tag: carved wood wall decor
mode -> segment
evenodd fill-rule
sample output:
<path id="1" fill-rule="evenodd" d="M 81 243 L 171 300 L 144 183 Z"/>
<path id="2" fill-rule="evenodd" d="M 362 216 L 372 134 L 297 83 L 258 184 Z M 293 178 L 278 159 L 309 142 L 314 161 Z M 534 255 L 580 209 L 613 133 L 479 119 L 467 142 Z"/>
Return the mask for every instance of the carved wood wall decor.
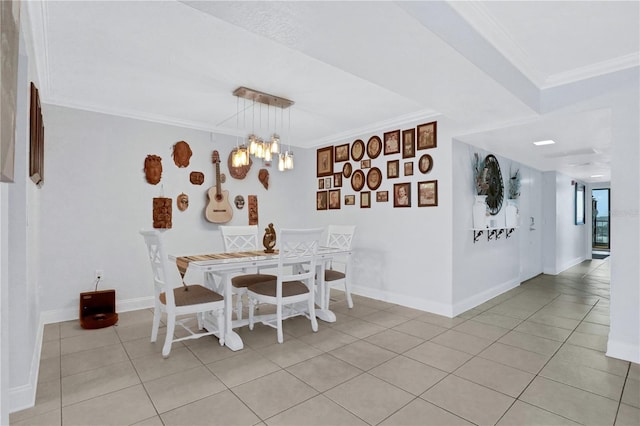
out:
<path id="1" fill-rule="evenodd" d="M 233 149 L 230 153 L 228 159 L 228 167 L 231 177 L 235 178 L 240 180 L 245 178 L 253 163 L 251 158 L 249 158 L 249 165 L 245 166 L 234 167 L 232 161 L 233 156 L 237 150 Z"/>
<path id="2" fill-rule="evenodd" d="M 172 198 L 167 198 L 160 197 L 156 198 L 153 198 L 153 228 L 170 229 L 172 226 Z"/>
<path id="3" fill-rule="evenodd" d="M 189 199 L 187 194 L 183 193 L 182 193 L 177 197 L 176 201 L 177 207 L 180 211 L 184 211 L 188 208 L 189 204 Z"/>
<path id="4" fill-rule="evenodd" d="M 202 172 L 194 171 L 190 173 L 190 182 L 195 185 L 202 185 L 204 181 L 204 175 Z"/>
<path id="5" fill-rule="evenodd" d="M 259 180 L 265 188 L 266 189 L 268 190 L 269 184 L 269 174 L 268 170 L 263 168 L 259 170 L 258 178 Z"/>
<path id="6" fill-rule="evenodd" d="M 147 155 L 144 165 L 144 169 L 146 177 L 147 182 L 151 184 L 155 185 L 160 182 L 162 173 L 162 168 L 161 157 L 154 155 Z"/>
<path id="7" fill-rule="evenodd" d="M 44 128 L 41 107 L 40 103 L 39 92 L 35 85 L 31 82 L 30 105 L 30 135 L 29 174 L 31 179 L 35 184 L 39 184 L 43 182 L 44 154 Z"/>
<path id="8" fill-rule="evenodd" d="M 183 168 L 189 166 L 190 159 L 192 155 L 192 151 L 190 147 L 186 141 L 180 141 L 173 145 L 173 156 L 174 162 L 178 168 Z"/>
<path id="9" fill-rule="evenodd" d="M 249 225 L 257 225 L 258 223 L 258 203 L 257 196 L 255 195 L 249 195 L 248 198 L 248 211 Z"/>

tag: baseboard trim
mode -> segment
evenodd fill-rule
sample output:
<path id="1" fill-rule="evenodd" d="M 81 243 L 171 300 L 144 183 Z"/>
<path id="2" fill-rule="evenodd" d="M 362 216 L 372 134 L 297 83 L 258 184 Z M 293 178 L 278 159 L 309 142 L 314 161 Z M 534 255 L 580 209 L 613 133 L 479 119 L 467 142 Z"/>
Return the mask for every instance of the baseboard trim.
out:
<path id="1" fill-rule="evenodd" d="M 607 343 L 607 347 L 606 356 L 623 360 L 632 362 L 640 365 L 640 348 L 639 346 L 619 341 L 609 338 Z"/>
<path id="2" fill-rule="evenodd" d="M 450 305 L 436 302 L 429 300 L 392 293 L 359 286 L 352 286 L 351 290 L 353 294 L 356 294 L 361 296 L 396 304 L 444 316 L 451 318 L 452 316 L 452 310 Z"/>
<path id="3" fill-rule="evenodd" d="M 480 293 L 469 297 L 459 302 L 453 304 L 452 316 L 456 316 L 485 302 L 507 291 L 520 285 L 519 278 L 514 280 L 511 280 L 488 289 Z"/>
<path id="4" fill-rule="evenodd" d="M 40 361 L 43 339 L 44 329 L 45 325 L 60 322 L 78 319 L 78 308 L 72 309 L 64 309 L 41 312 L 35 344 L 36 348 L 32 358 L 28 383 L 20 386 L 13 387 L 8 390 L 9 398 L 9 413 L 11 413 L 33 407 L 35 403 Z M 154 301 L 153 297 L 138 298 L 116 301 L 116 308 L 117 312 L 124 312 L 149 308 L 154 306 Z"/>
<path id="5" fill-rule="evenodd" d="M 553 268 L 543 267 L 543 274 L 553 275 L 557 275 L 574 266 L 586 260 L 587 260 L 586 255 L 581 257 L 575 258 L 559 266 Z"/>
<path id="6" fill-rule="evenodd" d="M 28 383 L 20 386 L 13 387 L 8 390 L 9 396 L 9 413 L 20 411 L 34 406 L 35 404 L 37 386 L 42 345 L 44 328 L 44 324 L 42 320 L 42 315 L 40 315 L 40 319 L 36 336 L 35 347 L 31 363 Z"/>

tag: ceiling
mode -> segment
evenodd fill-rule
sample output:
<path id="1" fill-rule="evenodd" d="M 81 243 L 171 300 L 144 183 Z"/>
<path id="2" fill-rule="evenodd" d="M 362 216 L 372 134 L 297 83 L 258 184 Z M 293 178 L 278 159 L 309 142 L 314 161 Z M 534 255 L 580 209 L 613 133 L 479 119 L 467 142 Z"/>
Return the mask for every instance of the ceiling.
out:
<path id="1" fill-rule="evenodd" d="M 414 2 L 269 2 L 175 1 L 24 1 L 43 102 L 212 131 L 243 135 L 252 129 L 265 136 L 276 128 L 293 147 L 312 147 L 349 142 L 357 137 L 421 120 L 446 120 L 455 131 L 454 138 L 508 157 L 542 171 L 555 170 L 589 182 L 610 180 L 611 116 L 606 105 L 589 107 L 588 100 L 608 90 L 624 88 L 629 80 L 637 80 L 639 68 L 640 13 L 637 1 L 542 2 L 538 1 Z M 296 105 L 285 111 L 267 108 L 251 110 L 251 104 L 236 99 L 231 93 L 240 85 L 293 100 Z M 555 139 L 555 145 L 534 149 L 533 140 Z"/>

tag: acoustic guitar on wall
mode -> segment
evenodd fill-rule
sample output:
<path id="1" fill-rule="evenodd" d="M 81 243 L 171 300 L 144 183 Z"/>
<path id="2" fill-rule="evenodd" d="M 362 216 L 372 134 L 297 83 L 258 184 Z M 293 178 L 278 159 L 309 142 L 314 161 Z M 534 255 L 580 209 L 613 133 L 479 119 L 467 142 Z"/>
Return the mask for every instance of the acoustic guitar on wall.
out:
<path id="1" fill-rule="evenodd" d="M 208 221 L 215 223 L 225 223 L 230 221 L 233 215 L 232 208 L 229 199 L 229 194 L 227 190 L 221 190 L 220 167 L 219 169 L 220 160 L 218 151 L 214 149 L 212 156 L 212 161 L 215 165 L 216 175 L 216 186 L 209 189 L 208 192 L 209 201 L 205 209 L 205 216 Z"/>

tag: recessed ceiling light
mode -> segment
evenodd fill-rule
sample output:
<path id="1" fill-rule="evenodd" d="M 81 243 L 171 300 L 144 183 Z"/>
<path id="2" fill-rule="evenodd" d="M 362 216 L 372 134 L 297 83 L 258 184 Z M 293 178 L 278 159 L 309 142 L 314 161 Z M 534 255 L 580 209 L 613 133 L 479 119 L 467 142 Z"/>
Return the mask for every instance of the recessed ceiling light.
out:
<path id="1" fill-rule="evenodd" d="M 596 174 L 598 175 L 592 175 L 589 177 L 593 178 L 597 178 L 605 176 L 601 174 Z"/>
<path id="2" fill-rule="evenodd" d="M 551 140 L 545 140 L 541 141 L 533 142 L 534 145 L 539 146 L 546 145 L 555 144 L 555 141 Z"/>

